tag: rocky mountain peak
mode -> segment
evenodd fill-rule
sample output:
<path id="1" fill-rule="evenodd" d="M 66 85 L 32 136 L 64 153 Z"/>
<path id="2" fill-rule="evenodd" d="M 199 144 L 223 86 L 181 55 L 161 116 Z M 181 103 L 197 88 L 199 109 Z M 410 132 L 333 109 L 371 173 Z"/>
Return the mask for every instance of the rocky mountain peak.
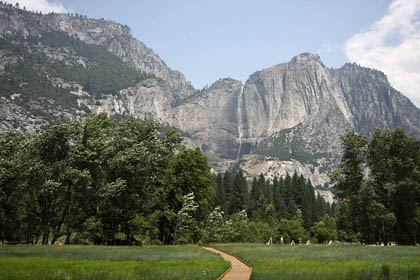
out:
<path id="1" fill-rule="evenodd" d="M 302 53 L 296 56 L 291 59 L 290 63 L 298 65 L 303 65 L 313 63 L 322 63 L 319 55 L 318 54 L 314 54 L 307 52 L 303 53 Z"/>
<path id="2" fill-rule="evenodd" d="M 238 87 L 238 85 L 242 86 L 242 82 L 241 81 L 230 78 L 222 78 L 224 79 L 220 79 L 213 83 L 209 88 L 209 90 L 223 89 L 236 88 Z"/>
<path id="3" fill-rule="evenodd" d="M 21 33 L 26 39 L 29 35 L 40 37 L 52 32 L 63 32 L 88 44 L 103 46 L 110 52 L 119 57 L 126 63 L 133 68 L 160 78 L 166 82 L 172 89 L 172 93 L 181 98 L 185 98 L 195 91 L 191 84 L 187 82 L 183 74 L 168 67 L 164 61 L 155 53 L 143 43 L 132 36 L 131 29 L 127 26 L 110 20 L 86 18 L 87 16 L 51 13 L 45 15 L 38 13 L 31 12 L 16 8 L 13 5 L 3 4 L 0 7 L 0 38 L 7 36 L 14 36 Z"/>
<path id="4" fill-rule="evenodd" d="M 294 57 L 287 63 L 287 67 L 291 70 L 298 71 L 319 71 L 323 70 L 326 71 L 327 69 L 323 63 L 322 62 L 319 55 L 310 53 L 303 53 L 299 55 Z"/>
<path id="5" fill-rule="evenodd" d="M 342 73 L 343 74 L 351 75 L 356 76 L 368 76 L 373 79 L 375 79 L 378 83 L 379 81 L 389 86 L 391 86 L 389 83 L 387 76 L 381 71 L 361 66 L 359 64 L 353 63 L 345 63 L 343 66 L 337 69 L 333 69 L 333 71 Z"/>

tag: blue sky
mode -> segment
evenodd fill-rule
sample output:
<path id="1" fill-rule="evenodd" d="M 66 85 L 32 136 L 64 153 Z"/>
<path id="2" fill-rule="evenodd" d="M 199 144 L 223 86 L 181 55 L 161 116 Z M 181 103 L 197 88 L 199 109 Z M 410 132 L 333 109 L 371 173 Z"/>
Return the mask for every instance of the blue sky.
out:
<path id="1" fill-rule="evenodd" d="M 173 69 L 181 71 L 192 84 L 197 88 L 212 84 L 216 79 L 227 77 L 238 79 L 244 82 L 251 73 L 289 60 L 294 56 L 303 52 L 318 53 L 326 66 L 337 68 L 349 61 L 381 70 L 387 74 L 392 85 L 407 95 L 419 106 L 420 102 L 420 0 L 355 0 L 351 1 L 327 0 L 306 1 L 302 0 L 227 0 L 223 1 L 217 0 L 118 0 L 6 0 L 13 3 L 18 1 L 23 5 L 39 5 L 40 9 L 52 9 L 83 14 L 89 17 L 110 19 L 128 25 L 132 30 L 135 37 L 151 48 Z"/>
<path id="2" fill-rule="evenodd" d="M 230 77 L 244 81 L 251 73 L 288 60 L 295 55 L 307 51 L 320 54 L 323 61 L 327 66 L 339 67 L 347 61 L 344 52 L 340 51 L 339 45 L 344 43 L 349 37 L 365 28 L 383 16 L 390 1 L 369 1 L 375 4 L 367 5 L 365 1 L 248 1 L 241 0 L 225 1 L 214 0 L 210 1 L 197 0 L 177 1 L 172 0 L 160 1 L 95 1 L 74 0 L 62 2 L 65 7 L 89 16 L 109 18 L 128 25 L 132 28 L 134 36 L 156 52 L 171 68 L 179 70 L 184 73 L 194 86 L 199 87 L 212 83 L 219 78 Z"/>

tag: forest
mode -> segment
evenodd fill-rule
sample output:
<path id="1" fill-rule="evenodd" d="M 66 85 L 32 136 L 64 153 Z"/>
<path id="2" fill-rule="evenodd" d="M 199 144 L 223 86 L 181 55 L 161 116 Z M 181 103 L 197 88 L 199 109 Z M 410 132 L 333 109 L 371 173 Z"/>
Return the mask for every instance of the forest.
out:
<path id="1" fill-rule="evenodd" d="M 229 170 L 220 175 L 211 173 L 206 156 L 198 149 L 189 149 L 183 145 L 180 132 L 173 128 L 164 127 L 155 122 L 142 122 L 132 117 L 118 121 L 104 114 L 90 116 L 84 121 L 51 126 L 45 132 L 25 135 L 15 132 L 0 134 L 0 242 L 7 243 L 53 244 L 59 242 L 70 244 L 105 244 L 109 245 L 152 244 L 177 244 L 215 242 L 266 242 L 270 235 L 277 244 L 282 236 L 286 242 L 299 239 L 320 243 L 332 240 L 369 243 L 396 241 L 400 244 L 417 244 L 420 234 L 420 140 L 405 135 L 402 130 L 388 131 L 377 130 L 370 140 L 351 131 L 342 137 L 343 155 L 339 168 L 330 175 L 337 193 L 337 200 L 331 205 L 315 194 L 311 182 L 296 173 L 268 180 L 262 174 L 248 182 L 242 170 Z"/>
<path id="2" fill-rule="evenodd" d="M 4 55 L 11 58 L 10 62 L 5 67 L 5 71 L 0 76 L 0 96 L 6 96 L 18 92 L 24 100 L 35 97 L 46 97 L 52 99 L 58 104 L 69 109 L 74 109 L 80 107 L 77 103 L 77 96 L 70 94 L 71 90 L 75 90 L 80 86 L 73 86 L 79 84 L 96 99 L 101 99 L 103 94 L 118 94 L 119 90 L 133 86 L 143 80 L 154 77 L 153 75 L 147 74 L 128 66 L 118 57 L 110 52 L 103 46 L 88 44 L 61 31 L 53 31 L 49 32 L 43 32 L 38 36 L 29 36 L 25 37 L 20 33 L 0 38 L 0 49 L 4 50 Z M 52 77 L 62 79 L 61 83 L 54 85 Z M 88 108 L 81 106 L 84 111 L 90 112 Z M 66 83 L 72 84 L 72 87 L 62 85 Z M 58 50 L 60 55 L 55 54 L 53 50 Z M 22 102 L 24 107 L 27 102 Z M 35 25 L 40 23 L 33 21 Z"/>

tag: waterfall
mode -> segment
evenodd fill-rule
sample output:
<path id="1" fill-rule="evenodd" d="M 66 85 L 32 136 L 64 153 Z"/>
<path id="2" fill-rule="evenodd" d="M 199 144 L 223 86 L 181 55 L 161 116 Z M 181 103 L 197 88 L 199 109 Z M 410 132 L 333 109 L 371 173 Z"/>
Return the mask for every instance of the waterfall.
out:
<path id="1" fill-rule="evenodd" d="M 238 96 L 237 102 L 238 126 L 239 147 L 238 150 L 236 162 L 239 163 L 241 148 L 242 144 L 242 138 L 243 134 L 242 129 L 242 110 L 241 106 L 243 93 L 244 87 L 244 85 L 242 85 L 241 91 L 239 95 Z"/>

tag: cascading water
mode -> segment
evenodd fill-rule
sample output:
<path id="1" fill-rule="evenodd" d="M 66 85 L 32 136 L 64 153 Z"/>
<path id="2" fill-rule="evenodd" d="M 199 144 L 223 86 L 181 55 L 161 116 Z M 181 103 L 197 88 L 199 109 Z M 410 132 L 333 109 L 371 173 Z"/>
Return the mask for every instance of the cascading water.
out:
<path id="1" fill-rule="evenodd" d="M 241 150 L 242 142 L 242 138 L 243 134 L 242 129 L 242 106 L 241 106 L 244 87 L 245 86 L 242 86 L 241 91 L 238 96 L 237 104 L 238 124 L 238 128 L 239 146 L 237 156 L 237 160 L 236 158 L 237 163 L 239 163 Z"/>

